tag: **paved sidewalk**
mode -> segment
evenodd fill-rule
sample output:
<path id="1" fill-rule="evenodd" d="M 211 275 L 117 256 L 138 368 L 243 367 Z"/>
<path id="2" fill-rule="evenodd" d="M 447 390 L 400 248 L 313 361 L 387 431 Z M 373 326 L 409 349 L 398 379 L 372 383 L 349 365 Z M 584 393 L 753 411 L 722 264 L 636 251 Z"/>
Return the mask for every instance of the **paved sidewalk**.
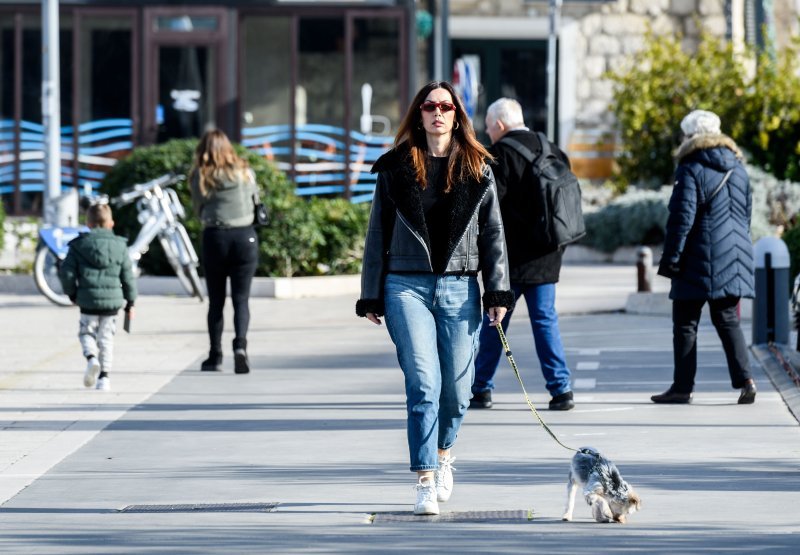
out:
<path id="1" fill-rule="evenodd" d="M 355 317 L 352 296 L 293 300 L 253 299 L 250 350 L 254 371 L 246 376 L 233 375 L 230 355 L 221 375 L 196 371 L 205 353 L 205 306 L 186 298 L 142 296 L 132 335 L 118 334 L 112 392 L 82 390 L 76 311 L 56 308 L 35 296 L 0 296 L 0 527 L 0 553 L 401 553 L 439 551 L 446 553 L 567 553 L 748 551 L 795 552 L 799 542 L 796 503 L 800 489 L 800 427 L 760 369 L 755 370 L 760 393 L 754 406 L 736 406 L 737 392 L 730 389 L 723 354 L 710 322 L 703 322 L 700 335 L 700 372 L 693 406 L 656 406 L 648 396 L 665 388 L 671 379 L 671 325 L 667 317 L 627 315 L 620 312 L 636 282 L 631 267 L 566 267 L 559 291 L 562 329 L 569 363 L 574 370 L 577 408 L 567 413 L 541 413 L 568 446 L 594 445 L 611 457 L 643 497 L 644 507 L 626 526 L 594 524 L 585 505 L 577 504 L 575 523 L 561 523 L 569 453 L 556 445 L 536 424 L 505 361 L 501 362 L 495 409 L 469 412 L 456 448 L 456 491 L 444 508 L 456 521 L 403 520 L 411 506 L 413 477 L 408 471 L 402 379 L 386 331 Z M 508 336 L 536 406 L 545 407 L 547 400 L 524 314 L 517 314 Z M 279 503 L 272 512 L 175 511 L 163 513 L 125 513 L 118 510 L 137 504 L 230 504 Z"/>

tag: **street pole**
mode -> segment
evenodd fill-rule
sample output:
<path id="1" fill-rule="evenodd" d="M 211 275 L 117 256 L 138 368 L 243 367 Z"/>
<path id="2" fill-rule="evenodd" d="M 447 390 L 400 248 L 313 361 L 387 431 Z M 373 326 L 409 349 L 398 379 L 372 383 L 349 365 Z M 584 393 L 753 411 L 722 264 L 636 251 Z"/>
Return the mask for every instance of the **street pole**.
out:
<path id="1" fill-rule="evenodd" d="M 449 31 L 449 0 L 442 0 L 441 5 L 441 17 L 442 23 L 441 36 L 442 80 L 450 81 L 452 72 L 452 64 L 450 52 Z"/>
<path id="2" fill-rule="evenodd" d="M 560 18 L 560 11 L 562 4 L 562 0 L 549 0 L 549 26 L 547 72 L 547 136 L 552 141 L 556 140 L 555 134 L 556 122 L 556 106 L 557 102 L 556 95 L 557 49 L 557 41 L 559 32 Z"/>
<path id="3" fill-rule="evenodd" d="M 66 217 L 57 200 L 61 193 L 60 90 L 59 12 L 58 0 L 42 0 L 42 115 L 44 131 L 44 164 L 45 168 L 44 207 L 44 222 L 53 225 L 67 225 L 71 222 L 65 221 Z"/>

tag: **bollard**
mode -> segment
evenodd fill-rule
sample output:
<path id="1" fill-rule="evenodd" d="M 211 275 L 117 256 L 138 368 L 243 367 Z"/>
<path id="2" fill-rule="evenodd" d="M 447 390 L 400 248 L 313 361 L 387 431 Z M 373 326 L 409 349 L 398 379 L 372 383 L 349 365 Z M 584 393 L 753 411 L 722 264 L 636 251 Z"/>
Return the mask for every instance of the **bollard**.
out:
<path id="1" fill-rule="evenodd" d="M 755 261 L 755 296 L 753 306 L 752 344 L 762 344 L 771 342 L 787 344 L 789 336 L 789 274 L 790 260 L 787 245 L 781 240 L 774 237 L 765 237 L 756 242 L 754 247 Z"/>
<path id="2" fill-rule="evenodd" d="M 637 292 L 652 292 L 653 270 L 653 256 L 652 251 L 649 247 L 643 246 L 637 250 Z"/>

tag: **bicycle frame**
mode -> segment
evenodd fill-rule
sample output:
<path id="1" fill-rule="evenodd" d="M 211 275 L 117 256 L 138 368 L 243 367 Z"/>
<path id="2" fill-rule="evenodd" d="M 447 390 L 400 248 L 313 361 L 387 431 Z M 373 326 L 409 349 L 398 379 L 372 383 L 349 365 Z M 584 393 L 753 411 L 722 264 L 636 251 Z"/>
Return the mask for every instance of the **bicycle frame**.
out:
<path id="1" fill-rule="evenodd" d="M 138 263 L 154 239 L 158 238 L 183 287 L 192 295 L 202 300 L 203 296 L 197 270 L 199 260 L 186 231 L 179 219 L 186 215 L 176 191 L 168 186 L 181 180 L 183 176 L 169 174 L 142 184 L 138 184 L 114 198 L 103 195 L 94 199 L 94 203 L 105 203 L 120 206 L 136 202 L 137 217 L 142 226 L 133 242 L 128 246 L 128 253 L 135 275 L 139 273 Z M 68 299 L 52 287 L 57 281 L 57 268 L 66 256 L 69 242 L 80 234 L 89 231 L 88 227 L 45 227 L 39 229 L 40 247 L 34 267 L 34 278 L 39 289 L 47 298 L 57 304 L 68 305 Z"/>

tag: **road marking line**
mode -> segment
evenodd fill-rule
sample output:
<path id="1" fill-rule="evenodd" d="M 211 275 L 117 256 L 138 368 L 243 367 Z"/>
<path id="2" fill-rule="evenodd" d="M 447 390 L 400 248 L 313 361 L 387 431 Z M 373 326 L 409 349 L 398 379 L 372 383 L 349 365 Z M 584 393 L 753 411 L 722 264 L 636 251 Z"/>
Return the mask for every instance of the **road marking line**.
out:
<path id="1" fill-rule="evenodd" d="M 596 370 L 599 368 L 600 364 L 598 361 L 582 361 L 577 363 L 576 370 Z"/>
<path id="2" fill-rule="evenodd" d="M 576 378 L 573 383 L 573 387 L 576 389 L 594 389 L 596 386 L 596 378 Z"/>

